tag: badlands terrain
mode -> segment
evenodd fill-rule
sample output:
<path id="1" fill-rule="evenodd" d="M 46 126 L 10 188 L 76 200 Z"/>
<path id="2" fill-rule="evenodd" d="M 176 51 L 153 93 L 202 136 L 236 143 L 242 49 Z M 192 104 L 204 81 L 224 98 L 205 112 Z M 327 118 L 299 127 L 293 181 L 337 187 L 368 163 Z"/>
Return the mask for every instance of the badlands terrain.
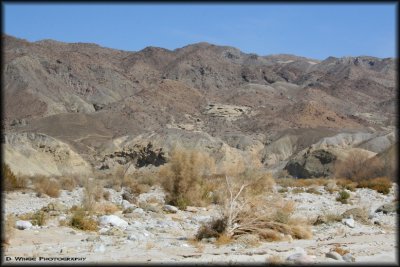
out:
<path id="1" fill-rule="evenodd" d="M 137 52 L 111 49 L 88 43 L 64 43 L 52 40 L 31 42 L 3 34 L 3 96 L 2 141 L 3 157 L 11 183 L 3 195 L 3 220 L 8 226 L 10 237 L 5 240 L 3 256 L 16 257 L 86 257 L 85 262 L 242 262 L 307 263 L 392 262 L 396 262 L 397 178 L 397 59 L 362 56 L 319 60 L 292 55 L 273 55 L 265 56 L 244 53 L 233 47 L 199 43 L 172 50 L 150 46 Z M 238 231 L 228 237 L 222 232 L 202 238 L 195 238 L 202 227 L 226 214 L 230 203 L 241 212 L 247 198 L 259 204 L 271 203 L 267 225 L 275 227 L 273 232 L 260 234 L 259 227 Z M 244 191 L 240 198 L 229 201 L 229 177 L 237 178 L 237 191 L 252 178 L 248 171 L 265 173 L 270 185 L 265 191 Z M 213 163 L 199 171 L 194 159 L 185 165 L 174 165 L 173 151 L 178 147 L 207 155 L 203 157 Z M 82 207 L 96 227 L 71 223 Z M 176 190 L 165 180 L 169 177 L 177 177 L 183 181 Z M 222 179 L 218 186 L 199 177 Z M 95 205 L 86 199 L 97 195 Z M 91 192 L 96 185 L 102 193 Z M 283 220 L 280 208 L 286 212 Z M 37 216 L 45 218 L 39 224 Z M 184 198 L 192 193 L 193 199 Z M 185 155 L 180 162 L 187 162 Z"/>

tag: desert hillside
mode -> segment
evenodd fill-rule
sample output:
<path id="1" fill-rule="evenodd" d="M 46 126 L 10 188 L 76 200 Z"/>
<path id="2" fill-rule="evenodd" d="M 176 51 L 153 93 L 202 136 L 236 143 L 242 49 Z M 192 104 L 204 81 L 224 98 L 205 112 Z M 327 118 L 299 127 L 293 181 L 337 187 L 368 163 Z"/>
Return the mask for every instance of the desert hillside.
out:
<path id="1" fill-rule="evenodd" d="M 94 171 L 112 172 L 118 167 L 128 168 L 129 158 L 117 160 L 138 146 L 145 146 L 150 142 L 167 153 L 177 142 L 191 148 L 201 148 L 216 157 L 221 168 L 238 160 L 276 172 L 283 169 L 294 170 L 286 165 L 304 155 L 304 150 L 329 149 L 325 146 L 318 148 L 324 138 L 331 138 L 331 145 L 346 150 L 359 147 L 374 153 L 381 153 L 396 143 L 395 127 L 396 113 L 396 60 L 392 58 L 378 58 L 365 56 L 340 58 L 330 57 L 322 61 L 293 55 L 273 55 L 265 56 L 244 53 L 234 47 L 218 46 L 207 43 L 192 44 L 172 51 L 156 47 L 149 47 L 137 52 L 115 50 L 85 43 L 66 43 L 50 40 L 31 42 L 3 34 L 4 52 L 4 121 L 5 160 L 15 172 L 25 175 L 61 175 L 69 173 L 90 173 Z M 332 171 L 320 172 L 300 170 L 301 174 L 330 176 Z M 22 160 L 27 164 L 16 164 Z"/>

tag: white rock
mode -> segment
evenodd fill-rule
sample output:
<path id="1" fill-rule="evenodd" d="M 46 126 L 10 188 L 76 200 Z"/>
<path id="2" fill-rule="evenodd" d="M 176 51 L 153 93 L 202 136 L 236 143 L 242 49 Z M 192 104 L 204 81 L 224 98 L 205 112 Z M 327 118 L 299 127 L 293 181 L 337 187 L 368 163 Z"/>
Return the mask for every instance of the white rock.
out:
<path id="1" fill-rule="evenodd" d="M 129 201 L 125 200 L 122 200 L 121 204 L 123 208 L 123 210 L 125 210 L 131 207 L 134 207 L 134 205 L 132 205 Z"/>
<path id="2" fill-rule="evenodd" d="M 103 226 L 107 225 L 111 225 L 115 227 L 117 227 L 124 230 L 125 229 L 127 228 L 128 224 L 125 220 L 122 219 L 115 215 L 103 215 L 105 216 L 101 216 L 99 220 L 100 225 L 104 225 Z"/>
<path id="3" fill-rule="evenodd" d="M 331 251 L 325 254 L 327 255 L 324 255 L 328 258 L 331 258 L 337 260 L 341 260 L 339 261 L 343 260 L 342 256 L 338 253 L 334 251 Z"/>
<path id="4" fill-rule="evenodd" d="M 294 254 L 293 254 L 288 257 L 287 257 L 286 261 L 296 263 L 310 263 L 314 262 L 314 259 L 315 257 L 302 253 L 296 253 Z"/>
<path id="5" fill-rule="evenodd" d="M 348 253 L 346 254 L 342 257 L 344 261 L 349 262 L 355 262 L 355 258 L 352 254 Z"/>
<path id="6" fill-rule="evenodd" d="M 179 209 L 177 207 L 170 205 L 164 205 L 163 208 L 163 210 L 171 213 L 177 213 Z"/>
<path id="7" fill-rule="evenodd" d="M 352 228 L 356 227 L 355 226 L 355 222 L 354 219 L 350 218 L 346 219 L 344 219 L 343 218 L 342 223 Z"/>
<path id="8" fill-rule="evenodd" d="M 15 225 L 17 229 L 22 230 L 24 230 L 32 228 L 32 224 L 28 221 L 18 220 Z"/>
<path id="9" fill-rule="evenodd" d="M 135 208 L 137 209 L 133 210 L 133 213 L 142 214 L 144 214 L 145 213 L 143 209 L 141 208 Z"/>

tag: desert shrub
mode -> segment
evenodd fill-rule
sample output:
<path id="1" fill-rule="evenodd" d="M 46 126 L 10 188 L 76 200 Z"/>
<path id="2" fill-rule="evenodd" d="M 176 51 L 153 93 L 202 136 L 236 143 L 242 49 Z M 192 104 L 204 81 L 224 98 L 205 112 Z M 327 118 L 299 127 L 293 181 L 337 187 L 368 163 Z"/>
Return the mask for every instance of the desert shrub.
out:
<path id="1" fill-rule="evenodd" d="M 193 150 L 186 150 L 178 148 L 174 148 L 171 152 L 171 156 L 169 162 L 161 167 L 159 174 L 162 186 L 163 186 L 167 193 L 167 202 L 172 205 L 179 207 L 181 209 L 185 209 L 187 205 L 194 205 L 201 206 L 204 204 L 202 187 L 203 183 L 202 181 L 205 176 L 210 175 L 214 165 L 213 159 L 205 153 Z"/>
<path id="2" fill-rule="evenodd" d="M 323 194 L 319 191 L 318 190 L 316 187 L 312 187 L 308 188 L 305 192 L 312 194 L 315 194 L 319 195 Z"/>
<path id="3" fill-rule="evenodd" d="M 305 191 L 305 189 L 300 187 L 296 187 L 292 189 L 291 192 L 293 194 L 297 194 L 306 192 Z"/>
<path id="4" fill-rule="evenodd" d="M 109 201 L 111 198 L 111 193 L 108 191 L 104 191 L 103 193 L 103 197 L 104 199 Z"/>
<path id="5" fill-rule="evenodd" d="M 16 220 L 15 215 L 11 214 L 9 214 L 2 223 L 3 223 L 3 225 L 2 230 L 3 228 L 2 237 L 2 245 L 4 245 L 5 246 L 10 244 L 10 241 L 13 236 L 15 232 L 15 226 Z"/>
<path id="6" fill-rule="evenodd" d="M 226 218 L 217 218 L 219 219 L 214 219 L 209 222 L 202 225 L 199 229 L 196 235 L 196 239 L 198 240 L 202 240 L 204 238 L 211 238 L 213 237 L 217 238 L 225 232 L 226 228 Z"/>
<path id="7" fill-rule="evenodd" d="M 275 216 L 274 214 L 273 220 L 280 223 L 288 224 L 291 217 L 295 209 L 295 203 L 292 201 L 287 201 L 289 202 L 284 202 L 282 206 L 281 207 L 276 209 Z"/>
<path id="8" fill-rule="evenodd" d="M 342 220 L 343 216 L 339 214 L 335 213 L 332 213 L 328 212 L 330 213 L 325 213 L 321 215 L 318 216 L 313 223 L 313 225 L 328 224 L 336 222 L 340 222 Z"/>
<path id="9" fill-rule="evenodd" d="M 92 211 L 96 202 L 100 201 L 103 198 L 104 194 L 104 189 L 102 183 L 102 181 L 93 179 L 94 178 L 87 178 L 84 184 L 84 195 L 82 203 L 83 208 L 87 211 Z"/>
<path id="10" fill-rule="evenodd" d="M 320 186 L 324 186 L 328 184 L 331 180 L 332 179 L 326 178 L 301 178 L 297 179 L 293 178 L 283 178 L 279 179 L 276 179 L 276 183 L 284 187 L 301 187 Z"/>
<path id="11" fill-rule="evenodd" d="M 339 246 L 341 245 L 335 244 L 335 246 L 331 251 L 337 252 L 339 254 L 343 256 L 344 255 L 350 252 L 350 251 L 341 247 Z"/>
<path id="12" fill-rule="evenodd" d="M 360 151 L 351 151 L 348 155 L 344 160 L 338 160 L 335 165 L 335 169 L 334 173 L 335 177 L 341 178 L 345 178 L 354 181 L 359 181 L 363 180 L 377 177 L 385 175 L 387 171 L 385 166 L 379 158 L 374 158 L 370 159 L 367 153 Z"/>
<path id="13" fill-rule="evenodd" d="M 343 204 L 347 204 L 348 202 L 349 197 L 350 199 L 350 195 L 347 191 L 343 190 L 341 191 L 340 191 L 337 198 L 335 199 L 338 201 L 342 203 Z"/>
<path id="14" fill-rule="evenodd" d="M 369 188 L 374 190 L 378 192 L 383 194 L 387 194 L 389 193 L 392 186 L 392 181 L 387 177 L 380 177 L 376 178 L 363 180 L 358 182 L 357 187 L 360 188 Z"/>
<path id="15" fill-rule="evenodd" d="M 112 214 L 120 210 L 119 207 L 114 204 L 110 203 L 95 203 L 93 209 L 94 212 L 98 214 Z"/>
<path id="16" fill-rule="evenodd" d="M 98 227 L 98 222 L 92 218 L 84 208 L 76 208 L 73 213 L 69 224 L 73 227 L 81 230 L 90 231 L 96 231 Z"/>
<path id="17" fill-rule="evenodd" d="M 42 226 L 46 224 L 48 217 L 47 213 L 41 210 L 39 210 L 32 215 L 31 219 L 31 223 L 34 225 Z"/>
<path id="18" fill-rule="evenodd" d="M 74 190 L 77 186 L 78 184 L 75 178 L 70 176 L 68 177 L 62 177 L 59 179 L 60 183 L 62 189 L 70 191 Z"/>
<path id="19" fill-rule="evenodd" d="M 336 179 L 336 183 L 340 188 L 349 190 L 350 191 L 355 191 L 355 190 L 357 186 L 357 182 L 355 182 L 349 179 L 343 178 L 339 178 L 341 179 Z"/>
<path id="20" fill-rule="evenodd" d="M 12 171 L 8 165 L 3 163 L 2 176 L 4 180 L 4 185 L 5 191 L 9 191 L 26 188 L 27 184 L 27 179 L 23 177 L 17 177 Z"/>
<path id="21" fill-rule="evenodd" d="M 39 196 L 43 194 L 45 194 L 51 197 L 59 197 L 60 193 L 60 185 L 58 181 L 44 176 L 34 177 L 34 186 L 35 190 Z"/>

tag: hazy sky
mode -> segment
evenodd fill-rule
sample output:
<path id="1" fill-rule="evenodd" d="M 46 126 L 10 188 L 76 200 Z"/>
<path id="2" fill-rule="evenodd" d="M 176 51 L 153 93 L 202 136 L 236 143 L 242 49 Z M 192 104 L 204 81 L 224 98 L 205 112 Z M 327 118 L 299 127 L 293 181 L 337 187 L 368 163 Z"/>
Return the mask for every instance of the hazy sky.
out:
<path id="1" fill-rule="evenodd" d="M 85 42 L 96 43 L 102 46 L 124 50 L 137 51 L 149 46 L 155 46 L 171 49 L 202 41 L 220 45 L 235 46 L 244 52 L 264 55 L 284 53 L 321 59 L 331 56 L 337 57 L 367 55 L 379 57 L 394 57 L 396 53 L 396 4 L 288 4 L 231 4 L 197 4 L 193 3 L 183 4 L 63 4 L 8 4 L 3 4 L 4 24 L 4 33 L 32 41 L 51 39 L 67 42 Z"/>

